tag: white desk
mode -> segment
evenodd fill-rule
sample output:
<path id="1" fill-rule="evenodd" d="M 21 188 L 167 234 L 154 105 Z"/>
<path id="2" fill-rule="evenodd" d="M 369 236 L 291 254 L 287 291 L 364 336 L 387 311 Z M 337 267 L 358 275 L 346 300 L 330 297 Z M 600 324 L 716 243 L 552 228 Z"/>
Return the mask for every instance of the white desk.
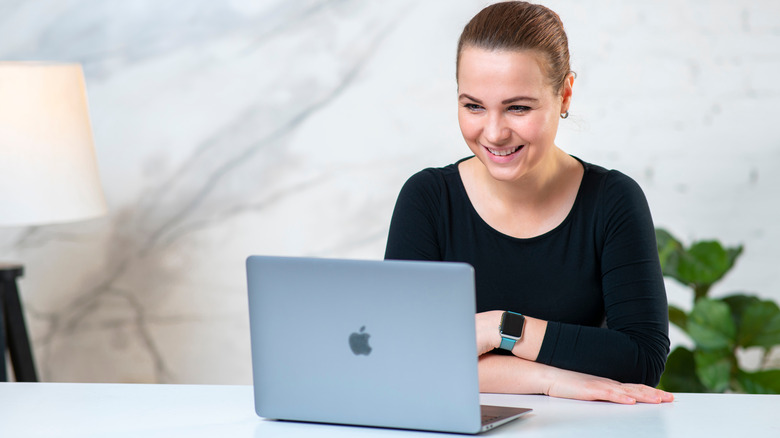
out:
<path id="1" fill-rule="evenodd" d="M 0 383 L 0 438 L 31 437 L 254 437 L 405 437 L 458 436 L 448 434 L 268 421 L 255 416 L 251 386 L 76 384 L 39 383 Z M 482 394 L 482 403 L 534 408 L 533 412 L 520 419 L 480 436 L 557 437 L 685 437 L 780 437 L 780 396 L 679 394 L 672 404 L 623 406 L 614 404 L 557 399 L 544 396 L 518 396 Z"/>

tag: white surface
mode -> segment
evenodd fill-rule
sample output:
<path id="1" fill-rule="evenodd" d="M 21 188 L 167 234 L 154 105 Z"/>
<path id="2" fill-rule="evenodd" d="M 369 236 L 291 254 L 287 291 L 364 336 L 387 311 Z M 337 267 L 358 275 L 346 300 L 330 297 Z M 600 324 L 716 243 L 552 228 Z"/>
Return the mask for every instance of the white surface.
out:
<path id="1" fill-rule="evenodd" d="M 440 435 L 434 433 L 270 421 L 256 417 L 254 412 L 251 386 L 142 385 L 108 384 L 0 383 L 0 435 L 4 438 L 69 437 L 237 437 L 403 437 Z M 780 437 L 780 396 L 703 394 L 676 394 L 676 401 L 670 404 L 625 406 L 599 402 L 585 402 L 547 397 L 483 394 L 482 403 L 533 408 L 532 413 L 483 435 L 492 436 L 609 438 L 614 437 L 730 437 L 741 436 Z"/>

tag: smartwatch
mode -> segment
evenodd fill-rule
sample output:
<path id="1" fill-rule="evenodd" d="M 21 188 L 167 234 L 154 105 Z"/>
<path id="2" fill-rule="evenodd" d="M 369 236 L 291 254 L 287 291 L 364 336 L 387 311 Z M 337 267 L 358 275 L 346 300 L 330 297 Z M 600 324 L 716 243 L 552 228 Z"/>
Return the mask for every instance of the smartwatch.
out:
<path id="1" fill-rule="evenodd" d="M 499 326 L 499 332 L 502 338 L 499 348 L 506 350 L 511 352 L 517 340 L 522 339 L 525 321 L 525 317 L 521 314 L 509 311 L 505 311 L 502 316 L 500 325 Z"/>

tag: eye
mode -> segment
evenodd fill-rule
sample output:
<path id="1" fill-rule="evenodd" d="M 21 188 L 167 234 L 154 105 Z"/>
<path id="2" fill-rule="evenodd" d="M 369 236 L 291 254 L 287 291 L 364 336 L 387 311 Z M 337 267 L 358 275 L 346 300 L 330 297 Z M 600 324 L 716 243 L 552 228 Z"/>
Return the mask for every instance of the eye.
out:
<path id="1" fill-rule="evenodd" d="M 512 105 L 507 108 L 508 112 L 519 113 L 523 113 L 528 111 L 532 108 L 526 106 L 516 105 Z"/>
<path id="2" fill-rule="evenodd" d="M 469 111 L 472 112 L 477 112 L 482 110 L 483 108 L 479 105 L 472 103 L 466 103 L 462 105 L 465 108 Z"/>

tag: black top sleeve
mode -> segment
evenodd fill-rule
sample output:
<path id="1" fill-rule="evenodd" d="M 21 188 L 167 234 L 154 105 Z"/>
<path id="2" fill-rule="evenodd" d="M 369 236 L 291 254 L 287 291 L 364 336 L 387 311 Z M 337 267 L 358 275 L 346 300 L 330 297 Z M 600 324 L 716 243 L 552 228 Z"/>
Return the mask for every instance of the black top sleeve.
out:
<path id="1" fill-rule="evenodd" d="M 549 321 L 537 361 L 557 367 L 629 382 L 657 385 L 669 350 L 666 295 L 656 249 L 654 229 L 647 202 L 639 186 L 625 175 L 583 162 L 586 171 L 572 211 L 563 223 L 548 233 L 529 239 L 517 239 L 502 234 L 483 222 L 471 205 L 457 171 L 457 163 L 443 168 L 424 170 L 410 178 L 400 192 L 392 218 L 385 255 L 387 259 L 466 261 L 476 268 L 477 310 L 512 310 Z"/>
<path id="2" fill-rule="evenodd" d="M 542 348 L 537 361 L 563 368 L 611 378 L 624 382 L 640 383 L 656 386 L 660 380 L 669 350 L 668 329 L 668 310 L 663 278 L 659 263 L 653 224 L 645 197 L 638 185 L 627 177 L 613 172 L 605 178 L 603 192 L 605 209 L 598 215 L 597 225 L 603 238 L 600 268 L 606 328 L 582 326 L 549 321 Z"/>
<path id="3" fill-rule="evenodd" d="M 402 188 L 396 203 L 391 222 L 385 254 L 385 259 L 410 260 L 423 260 L 442 261 L 443 257 L 440 249 L 438 231 L 440 227 L 439 219 L 440 213 L 437 208 L 442 197 L 446 196 L 437 180 L 434 172 L 426 170 L 413 175 Z"/>

